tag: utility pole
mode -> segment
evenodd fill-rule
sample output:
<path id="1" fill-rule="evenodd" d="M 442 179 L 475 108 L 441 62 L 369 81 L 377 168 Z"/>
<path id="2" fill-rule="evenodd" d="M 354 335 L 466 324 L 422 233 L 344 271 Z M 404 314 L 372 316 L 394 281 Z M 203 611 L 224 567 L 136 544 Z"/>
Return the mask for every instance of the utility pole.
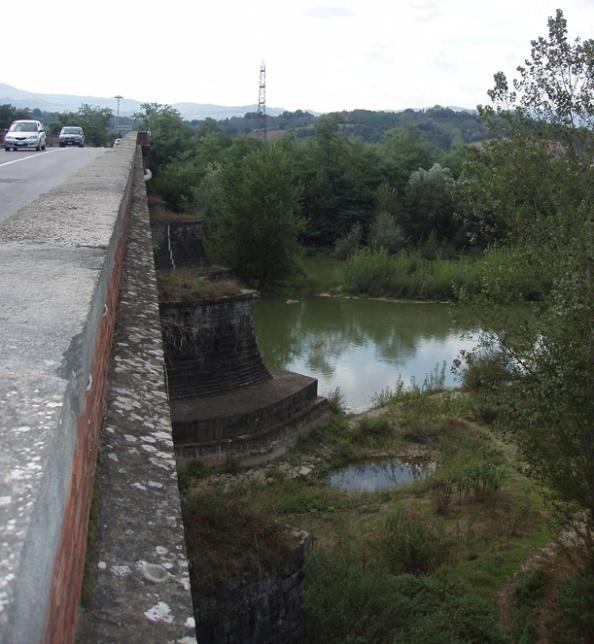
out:
<path id="1" fill-rule="evenodd" d="M 264 137 L 267 140 L 267 130 L 266 107 L 266 72 L 265 61 L 263 60 L 260 66 L 259 82 L 258 103 L 257 111 L 261 118 Z"/>
<path id="2" fill-rule="evenodd" d="M 123 98 L 123 96 L 119 95 L 117 95 L 114 97 L 117 101 L 117 126 L 118 134 L 120 131 L 120 102 Z"/>

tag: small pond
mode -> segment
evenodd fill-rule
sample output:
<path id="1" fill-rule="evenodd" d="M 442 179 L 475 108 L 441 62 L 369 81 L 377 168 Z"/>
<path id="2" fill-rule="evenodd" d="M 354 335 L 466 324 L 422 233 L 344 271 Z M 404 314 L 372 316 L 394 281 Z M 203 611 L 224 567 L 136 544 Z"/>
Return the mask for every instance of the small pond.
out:
<path id="1" fill-rule="evenodd" d="M 457 383 L 449 368 L 461 350 L 471 350 L 477 343 L 478 329 L 469 322 L 453 320 L 452 309 L 448 304 L 404 303 L 359 299 L 307 297 L 297 301 L 284 298 L 263 298 L 255 305 L 255 329 L 263 359 L 268 366 L 282 368 L 318 378 L 320 395 L 327 396 L 339 387 L 348 411 L 359 412 L 369 409 L 375 396 L 387 387 L 394 388 L 399 378 L 408 386 L 413 379 L 420 387 L 427 378 L 443 373 L 445 387 L 455 387 Z"/>
<path id="2" fill-rule="evenodd" d="M 373 492 L 402 487 L 431 476 L 435 470 L 435 463 L 415 463 L 403 461 L 399 459 L 391 458 L 378 461 L 354 464 L 330 474 L 327 479 L 329 484 L 346 492 L 356 493 Z"/>

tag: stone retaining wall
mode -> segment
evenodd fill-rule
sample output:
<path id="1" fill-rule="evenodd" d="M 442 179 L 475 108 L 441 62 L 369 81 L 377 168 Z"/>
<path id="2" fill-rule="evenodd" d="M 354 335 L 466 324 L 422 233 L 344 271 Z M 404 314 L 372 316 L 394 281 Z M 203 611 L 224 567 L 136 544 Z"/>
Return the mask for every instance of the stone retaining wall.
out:
<path id="1" fill-rule="evenodd" d="M 303 572 L 305 553 L 311 544 L 311 537 L 305 535 L 284 566 L 274 573 L 260 575 L 254 574 L 233 579 L 219 586 L 210 594 L 196 594 L 195 599 L 197 615 L 197 633 L 199 644 L 296 644 L 302 640 L 303 626 L 302 616 L 303 608 Z"/>
<path id="2" fill-rule="evenodd" d="M 177 399 L 220 394 L 266 381 L 271 377 L 261 358 L 253 326 L 253 301 L 257 296 L 255 292 L 250 291 L 241 295 L 225 297 L 215 300 L 203 300 L 197 304 L 162 303 L 159 308 L 163 322 L 170 399 Z"/>
<path id="3" fill-rule="evenodd" d="M 192 266 L 206 266 L 208 262 L 202 243 L 203 229 L 203 222 L 184 222 L 156 223 L 151 226 L 156 269 L 173 269 Z"/>

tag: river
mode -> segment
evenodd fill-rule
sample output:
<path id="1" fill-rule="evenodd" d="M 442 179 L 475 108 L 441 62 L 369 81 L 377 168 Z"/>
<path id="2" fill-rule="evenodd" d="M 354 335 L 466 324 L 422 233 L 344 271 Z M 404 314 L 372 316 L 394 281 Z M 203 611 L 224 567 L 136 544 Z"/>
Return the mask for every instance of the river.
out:
<path id="1" fill-rule="evenodd" d="M 320 395 L 330 395 L 338 386 L 349 412 L 359 412 L 369 408 L 375 395 L 387 387 L 394 388 L 400 378 L 409 387 L 412 378 L 420 387 L 430 375 L 444 371 L 445 387 L 454 387 L 458 384 L 451 370 L 451 364 L 461 350 L 469 350 L 476 346 L 478 329 L 468 322 L 454 320 L 452 308 L 446 304 L 393 302 L 359 299 L 316 297 L 311 296 L 288 304 L 286 298 L 267 297 L 257 301 L 255 309 L 255 328 L 262 356 L 269 367 L 279 367 L 318 378 Z"/>

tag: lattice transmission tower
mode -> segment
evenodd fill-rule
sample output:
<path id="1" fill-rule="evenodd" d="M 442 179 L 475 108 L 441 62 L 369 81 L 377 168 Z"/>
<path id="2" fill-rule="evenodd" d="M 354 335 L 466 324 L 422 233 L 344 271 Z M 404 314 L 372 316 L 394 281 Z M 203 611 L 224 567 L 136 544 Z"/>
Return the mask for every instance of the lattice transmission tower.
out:
<path id="1" fill-rule="evenodd" d="M 266 70 L 265 61 L 263 60 L 260 66 L 259 82 L 258 103 L 257 111 L 261 118 L 264 137 L 265 139 L 267 136 L 266 109 Z"/>

